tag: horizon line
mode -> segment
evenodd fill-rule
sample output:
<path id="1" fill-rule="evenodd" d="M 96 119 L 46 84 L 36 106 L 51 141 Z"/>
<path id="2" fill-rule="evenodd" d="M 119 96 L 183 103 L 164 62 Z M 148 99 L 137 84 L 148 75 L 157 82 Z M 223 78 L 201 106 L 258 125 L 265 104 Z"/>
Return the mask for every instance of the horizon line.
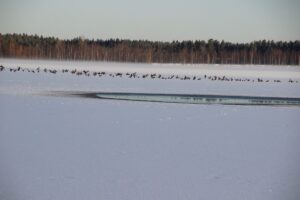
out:
<path id="1" fill-rule="evenodd" d="M 201 41 L 207 42 L 211 40 L 214 41 L 229 43 L 236 44 L 247 44 L 251 43 L 264 41 L 277 43 L 278 42 L 296 42 L 300 41 L 300 39 L 292 40 L 283 40 L 265 39 L 267 38 L 255 40 L 251 40 L 247 42 L 235 42 L 227 40 L 221 39 L 212 38 L 208 39 L 193 39 L 175 40 L 177 39 L 169 40 L 160 40 L 144 39 L 138 38 L 140 39 L 132 39 L 119 37 L 115 38 L 111 37 L 112 38 L 93 38 L 87 37 L 83 35 L 68 38 L 64 38 L 57 36 L 46 35 L 34 33 L 24 33 L 26 32 L 20 33 L 15 33 L 17 32 L 9 33 L 1 33 L 0 31 L 0 35 L 17 35 L 36 36 L 46 38 L 54 38 L 60 40 L 64 40 L 64 41 L 68 40 L 83 39 L 81 40 L 95 41 L 99 40 L 106 41 L 112 40 L 129 41 L 135 41 L 154 42 L 167 43 L 180 42 L 178 43 L 187 42 L 197 42 L 195 41 L 203 42 Z"/>

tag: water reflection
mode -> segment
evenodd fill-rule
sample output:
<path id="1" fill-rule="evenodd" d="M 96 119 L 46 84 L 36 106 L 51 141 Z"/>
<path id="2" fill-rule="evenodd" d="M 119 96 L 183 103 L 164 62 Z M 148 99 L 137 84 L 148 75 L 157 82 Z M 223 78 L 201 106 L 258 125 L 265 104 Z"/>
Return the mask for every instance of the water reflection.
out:
<path id="1" fill-rule="evenodd" d="M 138 101 L 155 102 L 170 103 L 193 104 L 211 104 L 234 105 L 261 105 L 284 106 L 300 106 L 300 98 L 278 97 L 271 97 L 249 96 L 238 96 L 216 95 L 204 95 L 182 94 L 168 94 L 146 93 L 113 93 L 101 92 L 89 93 L 81 92 L 83 93 L 77 92 L 79 93 L 69 93 L 68 95 L 84 97 L 89 98 L 108 99 L 117 100 Z"/>

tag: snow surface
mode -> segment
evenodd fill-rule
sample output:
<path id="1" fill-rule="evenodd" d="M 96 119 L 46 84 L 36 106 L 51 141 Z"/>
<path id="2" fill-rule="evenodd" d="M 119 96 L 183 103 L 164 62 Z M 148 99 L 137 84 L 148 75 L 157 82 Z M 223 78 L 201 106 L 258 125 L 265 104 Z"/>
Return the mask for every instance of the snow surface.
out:
<path id="1" fill-rule="evenodd" d="M 53 91 L 91 91 L 213 94 L 300 97 L 300 83 L 283 82 L 279 83 L 225 82 L 204 80 L 198 81 L 136 79 L 104 77 L 87 77 L 61 73 L 53 74 L 45 73 L 11 72 L 7 71 L 0 72 L 0 200 L 29 200 L 52 199 L 58 200 L 105 199 L 207 199 L 224 200 L 247 199 L 298 200 L 300 195 L 300 123 L 300 107 L 233 106 L 172 104 L 91 99 L 53 96 L 43 95 Z M 149 72 L 179 74 L 189 74 L 226 73 L 239 77 L 257 77 L 288 79 L 293 78 L 299 80 L 299 67 L 283 66 L 223 66 L 195 65 L 157 65 L 84 62 L 40 61 L 0 59 L 0 64 L 4 66 L 25 66 L 33 69 L 37 67 L 74 68 L 129 72 Z"/>

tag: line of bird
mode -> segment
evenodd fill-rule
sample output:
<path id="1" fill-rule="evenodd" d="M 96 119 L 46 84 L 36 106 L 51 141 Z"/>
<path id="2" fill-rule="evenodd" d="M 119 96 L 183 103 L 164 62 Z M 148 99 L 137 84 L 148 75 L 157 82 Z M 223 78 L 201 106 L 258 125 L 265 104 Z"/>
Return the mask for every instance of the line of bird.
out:
<path id="1" fill-rule="evenodd" d="M 265 80 L 261 78 L 254 79 L 244 78 L 237 78 L 221 76 L 211 76 L 205 75 L 200 77 L 198 76 L 189 76 L 183 75 L 185 76 L 174 75 L 164 76 L 160 74 L 153 73 L 149 74 L 138 74 L 137 72 L 131 73 L 122 73 L 118 72 L 112 73 L 91 71 L 87 70 L 80 70 L 74 69 L 72 70 L 68 69 L 64 69 L 60 70 L 43 68 L 37 67 L 36 69 L 32 69 L 24 68 L 19 66 L 14 68 L 6 67 L 0 65 L 0 72 L 4 71 L 15 72 L 24 72 L 39 73 L 41 72 L 55 74 L 59 72 L 60 71 L 63 73 L 68 73 L 79 76 L 88 76 L 100 77 L 104 76 L 117 77 L 122 77 L 124 76 L 128 78 L 145 78 L 156 79 L 169 80 L 173 79 L 184 80 L 202 80 L 221 81 L 225 81 L 248 82 L 260 82 L 258 83 L 264 82 L 268 83 L 269 82 L 273 82 L 278 83 L 282 82 L 282 81 L 278 79 L 270 80 L 269 79 Z M 299 83 L 299 81 L 290 79 L 287 81 L 290 83 Z"/>

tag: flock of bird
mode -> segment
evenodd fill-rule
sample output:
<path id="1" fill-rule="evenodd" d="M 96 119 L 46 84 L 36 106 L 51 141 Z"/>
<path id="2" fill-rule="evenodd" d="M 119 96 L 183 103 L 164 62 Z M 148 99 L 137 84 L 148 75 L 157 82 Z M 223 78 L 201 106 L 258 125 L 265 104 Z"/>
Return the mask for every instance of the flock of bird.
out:
<path id="1" fill-rule="evenodd" d="M 66 69 L 62 69 L 61 72 L 64 73 L 70 73 L 74 75 L 81 76 L 85 76 L 90 77 L 88 76 L 100 77 L 104 76 L 117 77 L 138 78 L 142 78 L 159 79 L 165 80 L 169 79 L 169 80 L 173 79 L 184 80 L 200 80 L 223 81 L 248 82 L 267 82 L 265 83 L 272 82 L 279 83 L 282 81 L 278 79 L 270 80 L 269 79 L 265 80 L 260 78 L 255 79 L 243 78 L 236 78 L 221 76 L 211 76 L 205 75 L 200 77 L 198 76 L 190 76 L 182 75 L 184 76 L 174 75 L 165 76 L 163 75 L 154 73 L 148 74 L 139 74 L 135 72 L 133 73 L 122 73 L 118 72 L 114 73 L 100 72 L 92 72 L 88 70 L 82 70 L 72 69 L 74 70 Z M 11 68 L 0 65 L 0 72 L 4 71 L 15 72 L 20 72 L 18 71 L 24 72 L 39 73 L 41 72 L 55 74 L 59 72 L 59 70 L 54 69 L 50 69 L 44 68 L 42 69 L 39 67 L 35 69 L 30 69 L 21 67 Z M 299 81 L 290 79 L 287 81 L 290 83 L 299 83 Z"/>

